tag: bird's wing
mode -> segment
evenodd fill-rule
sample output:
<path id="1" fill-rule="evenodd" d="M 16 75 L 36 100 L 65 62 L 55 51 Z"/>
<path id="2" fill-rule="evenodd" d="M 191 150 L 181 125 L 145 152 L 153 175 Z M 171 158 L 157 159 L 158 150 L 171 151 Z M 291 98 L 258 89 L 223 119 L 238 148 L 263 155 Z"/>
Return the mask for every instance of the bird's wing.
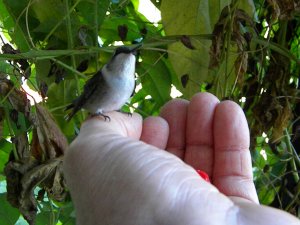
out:
<path id="1" fill-rule="evenodd" d="M 134 74 L 134 88 L 133 89 L 130 97 L 133 97 L 135 93 L 136 86 L 137 84 L 136 77 Z"/>
<path id="2" fill-rule="evenodd" d="M 104 78 L 101 72 L 102 71 L 98 71 L 93 77 L 88 80 L 84 86 L 84 89 L 82 94 L 74 100 L 73 101 L 70 105 L 66 107 L 66 110 L 73 108 L 72 112 L 69 113 L 68 116 L 67 120 L 70 120 L 84 105 L 88 99 L 92 96 L 96 89 L 99 84 L 99 83 L 104 82 Z"/>

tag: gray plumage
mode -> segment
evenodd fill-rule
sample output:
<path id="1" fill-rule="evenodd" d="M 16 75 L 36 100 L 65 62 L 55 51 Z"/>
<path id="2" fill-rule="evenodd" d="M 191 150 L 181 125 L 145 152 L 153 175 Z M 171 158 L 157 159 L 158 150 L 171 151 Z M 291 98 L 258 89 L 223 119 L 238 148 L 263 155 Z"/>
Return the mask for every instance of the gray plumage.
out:
<path id="1" fill-rule="evenodd" d="M 124 46 L 117 48 L 112 58 L 108 63 L 104 65 L 102 69 L 95 74 L 92 78 L 88 80 L 84 87 L 83 93 L 70 104 L 65 110 L 73 109 L 67 116 L 67 120 L 70 120 L 81 108 L 88 110 L 93 115 L 102 115 L 106 119 L 111 119 L 104 114 L 111 111 L 119 110 L 128 100 L 134 91 L 135 85 L 135 66 L 136 60 L 135 53 L 136 49 L 140 47 L 140 45 L 132 49 Z"/>

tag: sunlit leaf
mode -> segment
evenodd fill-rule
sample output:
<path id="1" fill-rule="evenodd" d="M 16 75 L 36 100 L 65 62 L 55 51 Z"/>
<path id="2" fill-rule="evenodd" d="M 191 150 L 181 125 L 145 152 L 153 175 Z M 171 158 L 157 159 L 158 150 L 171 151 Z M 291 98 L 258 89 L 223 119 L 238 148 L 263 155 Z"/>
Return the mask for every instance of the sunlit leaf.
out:
<path id="1" fill-rule="evenodd" d="M 171 75 L 168 70 L 163 60 L 161 58 L 161 54 L 153 52 L 146 51 L 141 53 L 141 58 L 142 56 L 143 61 L 138 68 L 139 75 L 142 82 L 142 86 L 153 98 L 156 103 L 157 103 L 158 107 L 162 106 L 164 103 L 170 99 L 171 81 Z"/>
<path id="2" fill-rule="evenodd" d="M 173 0 L 163 0 L 161 7 L 162 19 L 164 26 L 167 35 L 196 35 L 211 34 L 222 10 L 225 6 L 229 5 L 231 1 L 221 1 L 215 0 L 211 1 L 205 0 L 192 0 L 176 2 Z M 211 82 L 216 77 L 212 77 L 208 72 L 209 62 L 209 46 L 211 45 L 211 41 L 207 38 L 195 38 L 190 38 L 191 45 L 194 46 L 194 50 L 187 48 L 181 43 L 176 43 L 169 46 L 169 56 L 176 73 L 180 80 L 180 77 L 185 74 L 189 74 L 191 82 L 189 82 L 185 88 L 181 86 L 178 87 L 183 94 L 188 98 L 189 98 L 200 90 L 200 85 L 204 82 Z M 252 13 L 254 12 L 254 5 L 252 1 L 246 1 L 239 1 L 242 2 L 239 6 L 245 8 Z M 224 74 L 224 69 L 216 72 L 215 76 L 228 76 L 228 74 Z M 232 67 L 226 67 L 225 71 L 229 71 Z"/>
<path id="3" fill-rule="evenodd" d="M 268 187 L 264 186 L 265 187 L 261 187 L 263 188 L 259 190 L 258 194 L 259 200 L 260 198 L 260 203 L 264 205 L 268 205 L 272 203 L 273 202 L 277 192 L 278 192 L 278 191 L 280 187 L 275 187 L 277 188 L 272 187 Z"/>
<path id="4" fill-rule="evenodd" d="M 26 7 L 26 6 L 29 1 L 25 0 L 16 1 L 4 0 L 0 2 L 0 17 L 6 31 L 8 31 L 10 37 L 12 38 L 12 42 L 17 45 L 19 50 L 24 51 L 26 51 L 30 49 L 30 45 L 25 34 L 24 23 L 25 21 L 20 19 L 21 14 L 22 16 L 22 12 Z"/>

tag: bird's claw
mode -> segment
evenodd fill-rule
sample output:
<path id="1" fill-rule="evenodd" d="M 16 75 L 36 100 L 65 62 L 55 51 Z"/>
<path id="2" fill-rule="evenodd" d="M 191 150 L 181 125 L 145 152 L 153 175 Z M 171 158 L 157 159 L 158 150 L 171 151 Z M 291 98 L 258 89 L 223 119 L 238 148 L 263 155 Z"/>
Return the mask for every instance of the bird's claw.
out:
<path id="1" fill-rule="evenodd" d="M 106 115 L 102 114 L 102 117 L 103 115 L 105 122 L 106 120 L 107 118 L 109 122 L 111 121 L 110 117 Z"/>
<path id="2" fill-rule="evenodd" d="M 107 119 L 110 123 L 111 120 L 109 116 L 105 115 L 102 113 L 99 112 L 91 115 L 93 117 L 97 116 L 101 116 L 104 117 L 105 122 Z"/>
<path id="3" fill-rule="evenodd" d="M 123 113 L 128 115 L 127 116 L 133 117 L 131 116 L 134 115 L 130 112 L 125 112 L 121 110 L 117 110 L 117 112 Z"/>

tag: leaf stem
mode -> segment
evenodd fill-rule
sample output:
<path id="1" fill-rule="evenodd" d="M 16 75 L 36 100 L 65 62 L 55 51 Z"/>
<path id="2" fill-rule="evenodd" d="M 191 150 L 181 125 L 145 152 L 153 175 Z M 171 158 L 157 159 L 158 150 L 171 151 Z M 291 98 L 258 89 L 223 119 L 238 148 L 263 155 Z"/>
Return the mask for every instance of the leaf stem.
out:
<path id="1" fill-rule="evenodd" d="M 71 13 L 69 9 L 69 1 L 67 0 L 65 0 L 65 7 L 67 18 L 66 16 L 67 26 L 68 46 L 68 49 L 74 49 L 74 45 L 72 27 L 70 13 Z M 80 88 L 78 74 L 79 73 L 75 72 L 74 75 L 76 83 L 77 94 L 78 93 L 80 93 Z M 71 57 L 71 61 L 73 69 L 73 71 L 76 71 L 76 64 L 75 55 L 72 54 Z M 84 116 L 82 112 L 81 115 L 83 121 Z M 65 97 L 64 99 L 66 99 Z"/>
<path id="2" fill-rule="evenodd" d="M 297 168 L 295 161 L 295 158 L 298 158 L 296 157 L 294 157 L 294 152 L 292 148 L 292 144 L 291 143 L 289 134 L 287 129 L 284 130 L 285 138 L 285 142 L 287 147 L 287 151 L 292 155 L 290 156 L 293 156 L 290 161 L 291 166 L 294 179 L 297 184 L 299 181 L 299 176 Z"/>
<path id="3" fill-rule="evenodd" d="M 94 0 L 95 7 L 94 16 L 94 29 L 95 41 L 94 39 L 95 47 L 99 46 L 97 45 L 98 41 L 98 31 L 99 27 L 98 20 L 98 0 Z M 99 53 L 98 52 L 94 53 L 96 54 L 96 71 L 100 70 L 99 69 L 99 65 L 98 61 L 99 57 Z"/>
<path id="4" fill-rule="evenodd" d="M 47 195 L 50 207 L 51 212 L 50 217 L 50 223 L 51 225 L 55 225 L 56 223 L 56 218 L 53 206 L 53 203 L 51 199 L 47 193 Z"/>
<path id="5" fill-rule="evenodd" d="M 68 65 L 59 60 L 53 58 L 52 60 L 56 63 L 60 65 L 71 72 L 72 72 L 76 75 L 74 76 L 78 76 L 76 77 L 80 76 L 82 78 L 86 79 L 86 76 L 83 74 L 79 72 L 71 66 Z"/>
<path id="6" fill-rule="evenodd" d="M 300 60 L 298 60 L 296 56 L 289 52 L 289 50 L 285 48 L 274 42 L 271 42 L 261 38 L 253 37 L 252 40 L 253 43 L 262 45 L 263 46 L 266 48 L 269 48 L 274 51 L 286 57 L 291 60 L 295 61 L 298 64 L 300 64 Z"/>
<path id="7" fill-rule="evenodd" d="M 33 40 L 31 36 L 29 26 L 28 19 L 28 15 L 29 7 L 33 4 L 32 1 L 33 0 L 30 0 L 27 6 L 26 5 L 25 17 L 26 29 L 29 41 L 33 48 L 36 48 L 33 42 Z"/>
<path id="8" fill-rule="evenodd" d="M 27 52 L 16 54 L 0 54 L 0 59 L 3 60 L 26 59 L 51 59 L 54 57 L 67 56 L 84 55 L 88 55 L 103 51 L 108 52 L 112 52 L 114 51 L 116 47 L 83 47 L 80 49 L 73 49 L 71 48 L 63 50 L 31 50 Z M 144 44 L 142 48 L 163 46 L 166 45 L 174 43 L 181 40 L 182 35 L 175 35 L 173 36 L 168 36 L 162 37 L 158 40 L 153 39 L 152 41 Z M 188 35 L 189 37 L 202 40 L 211 40 L 213 35 L 209 34 L 204 34 L 202 35 Z"/>
<path id="9" fill-rule="evenodd" d="M 43 41 L 44 43 L 48 41 L 48 40 L 51 36 L 61 24 L 67 17 L 69 15 L 67 14 L 51 29 L 51 30 L 47 35 Z M 69 11 L 73 11 L 81 1 L 82 0 L 77 0 L 74 4 L 70 9 Z"/>
<path id="10" fill-rule="evenodd" d="M 5 114 L 6 120 L 10 135 L 12 136 L 10 137 L 14 137 L 15 135 L 11 124 L 10 121 L 8 108 L 5 107 Z M 15 160 L 19 160 L 18 151 L 17 153 L 16 145 L 13 143 L 12 142 L 13 148 L 13 153 Z"/>

